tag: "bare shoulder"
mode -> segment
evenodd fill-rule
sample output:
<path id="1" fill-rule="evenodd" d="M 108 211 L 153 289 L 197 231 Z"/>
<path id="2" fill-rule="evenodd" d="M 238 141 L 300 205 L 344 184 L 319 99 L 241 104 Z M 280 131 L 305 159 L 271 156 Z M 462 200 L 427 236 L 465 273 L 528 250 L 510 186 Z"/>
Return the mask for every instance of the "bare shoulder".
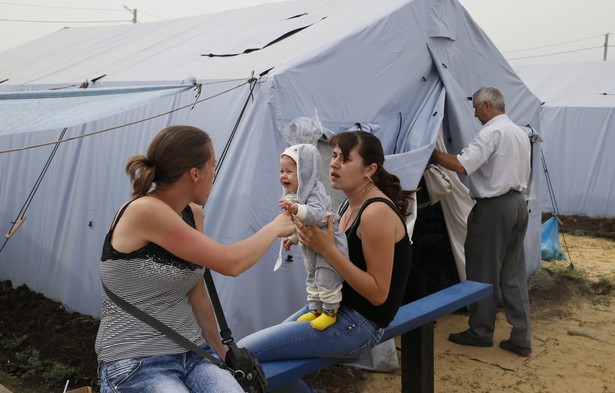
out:
<path id="1" fill-rule="evenodd" d="M 388 204 L 383 201 L 374 201 L 367 206 L 364 210 L 362 215 L 362 219 L 365 218 L 373 218 L 377 219 L 390 216 L 393 217 L 397 217 L 396 212 Z"/>
<path id="2" fill-rule="evenodd" d="M 369 204 L 364 210 L 361 216 L 361 222 L 368 224 L 377 228 L 394 227 L 395 220 L 400 221 L 396 213 L 389 205 L 384 202 L 380 201 L 376 201 Z"/>
<path id="3" fill-rule="evenodd" d="M 404 226 L 397 213 L 387 204 L 381 201 L 377 201 L 372 203 L 365 208 L 361 217 L 361 224 L 363 224 L 361 230 L 364 233 L 368 232 L 378 236 L 385 236 L 389 234 L 397 240 L 404 234 Z"/>
<path id="4" fill-rule="evenodd" d="M 126 219 L 136 223 L 142 222 L 147 223 L 154 223 L 159 220 L 164 220 L 174 215 L 173 210 L 164 202 L 156 198 L 148 196 L 144 196 L 133 201 L 127 208 L 125 213 Z"/>

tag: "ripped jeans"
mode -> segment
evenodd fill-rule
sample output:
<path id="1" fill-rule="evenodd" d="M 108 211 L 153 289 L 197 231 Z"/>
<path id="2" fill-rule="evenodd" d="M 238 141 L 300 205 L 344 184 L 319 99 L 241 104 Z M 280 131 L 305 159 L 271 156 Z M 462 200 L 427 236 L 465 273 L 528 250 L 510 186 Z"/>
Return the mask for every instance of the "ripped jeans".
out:
<path id="1" fill-rule="evenodd" d="M 378 343 L 383 334 L 383 329 L 354 310 L 343 305 L 339 308 L 336 323 L 321 332 L 311 327 L 309 322 L 295 322 L 298 317 L 309 311 L 307 305 L 283 322 L 249 335 L 238 342 L 238 346 L 247 348 L 261 361 L 280 360 L 315 357 L 350 359 L 358 357 L 362 351 L 370 349 Z M 292 391 L 297 392 L 301 391 L 295 386 Z"/>

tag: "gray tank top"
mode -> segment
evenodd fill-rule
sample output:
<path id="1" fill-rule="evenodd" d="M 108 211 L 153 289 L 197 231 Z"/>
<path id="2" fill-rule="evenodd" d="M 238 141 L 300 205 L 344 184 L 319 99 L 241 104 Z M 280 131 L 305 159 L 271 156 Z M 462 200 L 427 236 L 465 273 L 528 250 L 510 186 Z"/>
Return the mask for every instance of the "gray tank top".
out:
<path id="1" fill-rule="evenodd" d="M 119 212 L 104 241 L 100 265 L 100 278 L 111 291 L 176 331 L 199 346 L 205 342 L 187 296 L 188 292 L 203 278 L 204 268 L 177 257 L 155 243 L 149 243 L 140 249 L 127 253 L 120 253 L 112 247 L 111 242 L 114 229 L 130 201 Z M 127 313 L 107 297 L 102 289 L 102 308 L 101 319 L 95 345 L 98 360 L 106 362 L 129 358 L 157 355 L 184 353 L 186 349 L 140 320 Z M 189 206 L 183 212 L 184 221 L 195 228 L 192 212 Z"/>

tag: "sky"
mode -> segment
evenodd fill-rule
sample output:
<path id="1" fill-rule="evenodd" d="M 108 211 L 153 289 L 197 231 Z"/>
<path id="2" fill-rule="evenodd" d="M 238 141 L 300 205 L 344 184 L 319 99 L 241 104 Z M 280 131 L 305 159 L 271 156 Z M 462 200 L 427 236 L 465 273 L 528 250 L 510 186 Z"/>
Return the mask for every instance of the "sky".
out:
<path id="1" fill-rule="evenodd" d="M 607 61 L 615 61 L 615 0 L 458 0 L 487 34 L 511 65 L 528 64 L 583 62 L 604 61 L 605 36 L 608 32 Z M 280 1 L 275 0 L 67 0 L 0 0 L 0 52 L 52 33 L 66 26 L 74 27 L 123 23 L 132 23 L 133 10 L 137 9 L 137 23 L 144 23 L 195 15 Z"/>

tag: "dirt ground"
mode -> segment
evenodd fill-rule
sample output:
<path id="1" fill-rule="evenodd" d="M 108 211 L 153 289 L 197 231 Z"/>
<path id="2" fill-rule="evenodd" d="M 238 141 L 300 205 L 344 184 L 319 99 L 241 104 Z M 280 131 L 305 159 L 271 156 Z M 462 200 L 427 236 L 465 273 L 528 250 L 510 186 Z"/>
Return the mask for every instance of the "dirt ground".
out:
<path id="1" fill-rule="evenodd" d="M 530 282 L 531 313 L 533 328 L 533 357 L 521 358 L 497 348 L 497 340 L 505 338 L 510 329 L 503 316 L 499 314 L 496 326 L 496 345 L 492 348 L 472 348 L 457 346 L 445 340 L 449 332 L 465 330 L 468 316 L 452 314 L 437 320 L 435 335 L 435 392 L 508 392 L 535 393 L 562 392 L 615 393 L 615 375 L 612 371 L 615 361 L 615 303 L 613 284 L 615 280 L 615 220 L 600 220 L 571 216 L 562 218 L 560 241 L 569 261 L 563 262 L 545 262 Z M 69 389 L 87 385 L 96 387 L 96 364 L 94 342 L 99 320 L 64 310 L 63 306 L 29 290 L 26 286 L 14 288 L 6 281 L 0 283 L 0 382 L 15 393 L 61 392 L 66 386 L 66 379 L 70 380 Z M 310 382 L 329 393 L 376 392 L 380 393 L 399 392 L 401 384 L 400 372 L 378 373 L 335 365 L 312 376 Z"/>

